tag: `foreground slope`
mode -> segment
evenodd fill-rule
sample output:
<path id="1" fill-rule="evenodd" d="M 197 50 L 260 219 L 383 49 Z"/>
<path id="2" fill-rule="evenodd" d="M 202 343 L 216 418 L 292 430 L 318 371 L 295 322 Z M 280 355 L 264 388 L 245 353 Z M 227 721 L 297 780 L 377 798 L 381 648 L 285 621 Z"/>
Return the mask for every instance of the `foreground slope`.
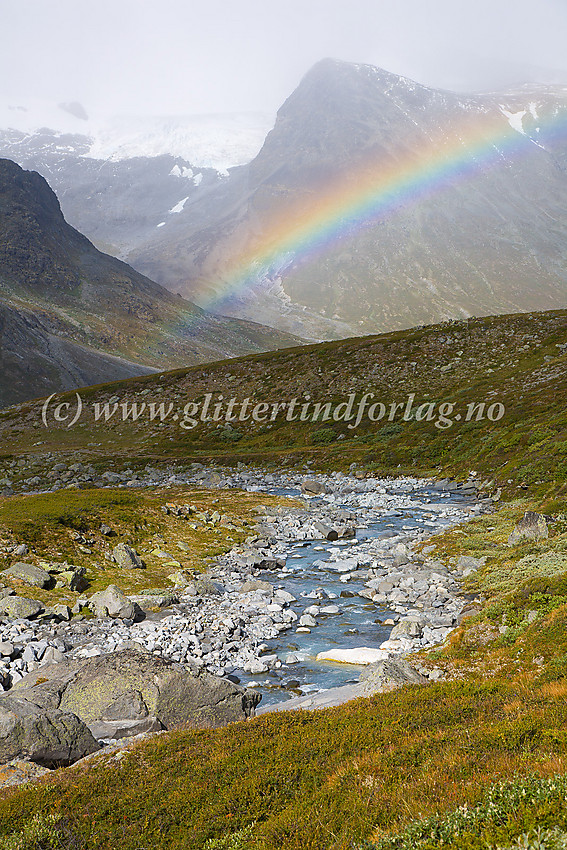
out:
<path id="1" fill-rule="evenodd" d="M 0 160 L 0 304 L 2 311 L 2 371 L 0 401 L 2 405 L 65 388 L 185 364 L 293 344 L 293 338 L 257 324 L 213 316 L 174 295 L 121 262 L 100 252 L 83 236 L 65 222 L 56 197 L 40 174 L 25 171 L 8 160 Z"/>
<path id="2" fill-rule="evenodd" d="M 175 457 L 179 467 L 206 458 L 342 468 L 356 462 L 356 473 L 480 472 L 495 500 L 493 511 L 427 542 L 433 548 L 420 553 L 462 580 L 457 561 L 462 555 L 479 560 L 462 587 L 471 604 L 447 643 L 418 661 L 441 672 L 442 681 L 406 687 L 319 712 L 273 713 L 225 729 L 168 733 L 134 744 L 119 756 L 111 752 L 50 775 L 46 781 L 0 794 L 0 847 L 33 846 L 31 835 L 46 845 L 94 848 L 213 850 L 459 850 L 563 847 L 566 833 L 567 743 L 566 735 L 567 581 L 567 420 L 564 405 L 567 382 L 567 310 L 463 321 L 252 356 L 83 390 L 84 415 L 73 428 L 49 418 L 49 429 L 41 428 L 41 402 L 19 405 L 0 414 L 0 436 L 4 459 L 0 473 L 9 474 L 16 491 L 22 478 L 32 487 L 50 487 L 49 474 L 58 456 L 86 457 L 104 471 Z M 272 423 L 206 421 L 186 432 L 170 419 L 144 420 L 143 402 L 180 409 L 189 401 L 201 405 L 206 395 L 288 402 L 295 397 L 338 403 L 370 391 L 389 404 L 426 401 L 455 403 L 453 422 L 447 429 L 401 417 L 348 429 L 349 421 L 276 420 Z M 18 508 L 22 500 L 49 520 L 47 531 L 64 538 L 73 509 L 89 508 L 89 492 L 99 499 L 109 491 L 62 491 L 2 500 L 12 532 L 35 519 Z M 529 509 L 547 516 L 549 537 L 508 542 L 516 522 Z M 505 416 L 461 424 L 454 414 L 482 401 L 505 404 Z M 236 512 L 244 507 L 240 495 L 211 490 L 198 497 L 220 509 L 227 498 Z M 127 402 L 128 421 L 120 424 L 112 410 Z M 95 423 L 92 414 L 96 402 L 110 413 Z M 498 484 L 515 498 L 502 505 L 498 498 Z M 143 529 L 133 513 L 130 520 L 137 534 Z M 139 403 L 140 416 L 133 422 L 133 403 Z M 216 547 L 218 539 L 207 536 L 206 547 Z M 123 499 L 142 501 L 139 496 L 123 492 Z M 70 392 L 55 401 L 75 401 Z"/>

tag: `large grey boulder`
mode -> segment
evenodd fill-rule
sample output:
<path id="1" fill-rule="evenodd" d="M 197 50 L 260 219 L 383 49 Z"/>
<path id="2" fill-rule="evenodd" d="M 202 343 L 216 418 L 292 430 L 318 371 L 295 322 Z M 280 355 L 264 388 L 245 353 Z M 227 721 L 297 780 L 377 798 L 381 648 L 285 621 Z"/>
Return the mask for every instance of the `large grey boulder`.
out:
<path id="1" fill-rule="evenodd" d="M 51 766 L 62 766 L 70 764 L 78 759 L 99 749 L 99 745 L 85 723 L 72 713 L 55 708 L 45 709 L 25 699 L 25 692 L 20 696 L 13 694 L 0 697 L 0 762 L 5 763 L 17 758 L 26 758 L 40 764 Z"/>
<path id="2" fill-rule="evenodd" d="M 44 606 L 38 601 L 24 597 L 14 596 L 7 596 L 0 599 L 0 613 L 16 619 L 32 619 L 45 610 Z"/>
<path id="3" fill-rule="evenodd" d="M 391 690 L 407 684 L 425 684 L 428 680 L 422 675 L 408 662 L 403 659 L 390 659 L 369 665 L 360 675 L 360 681 L 364 683 L 364 690 L 368 693 L 374 693 L 378 691 Z"/>
<path id="4" fill-rule="evenodd" d="M 531 511 L 526 511 L 523 517 L 517 522 L 515 527 L 508 539 L 508 544 L 512 546 L 524 541 L 529 540 L 536 541 L 548 538 L 549 534 L 546 520 L 544 516 L 538 513 Z"/>
<path id="5" fill-rule="evenodd" d="M 2 572 L 1 575 L 6 578 L 10 578 L 38 588 L 48 588 L 53 582 L 52 578 L 47 571 L 35 565 L 22 562 L 17 562 Z"/>
<path id="6" fill-rule="evenodd" d="M 339 537 L 338 531 L 334 528 L 320 521 L 316 521 L 314 524 L 314 528 L 317 533 L 324 539 L 331 541 L 336 541 Z"/>
<path id="7" fill-rule="evenodd" d="M 321 495 L 327 493 L 327 487 L 322 483 L 314 479 L 305 479 L 301 484 L 301 492 L 306 495 Z"/>
<path id="8" fill-rule="evenodd" d="M 125 619 L 133 619 L 135 612 L 134 604 L 116 585 L 110 585 L 103 591 L 99 591 L 89 598 L 87 605 L 89 609 L 96 617 L 103 618 L 107 617 Z"/>
<path id="9" fill-rule="evenodd" d="M 127 569 L 140 569 L 145 567 L 137 552 L 125 543 L 119 543 L 113 550 L 113 557 L 118 566 Z"/>
<path id="10" fill-rule="evenodd" d="M 252 716 L 261 695 L 246 690 L 224 678 L 214 676 L 204 671 L 194 673 L 183 666 L 143 651 L 123 650 L 117 652 L 84 660 L 65 660 L 55 665 L 46 665 L 26 676 L 11 691 L 15 695 L 21 691 L 32 692 L 36 701 L 45 693 L 48 706 L 57 703 L 59 710 L 75 714 L 92 729 L 99 733 L 102 728 L 96 725 L 103 723 L 134 727 L 136 722 L 144 720 L 154 728 L 174 729 L 219 727 Z"/>
<path id="11" fill-rule="evenodd" d="M 411 639 L 421 637 L 423 630 L 422 625 L 418 620 L 411 618 L 403 618 L 394 626 L 390 634 L 389 639 L 394 640 L 402 638 L 407 638 Z"/>

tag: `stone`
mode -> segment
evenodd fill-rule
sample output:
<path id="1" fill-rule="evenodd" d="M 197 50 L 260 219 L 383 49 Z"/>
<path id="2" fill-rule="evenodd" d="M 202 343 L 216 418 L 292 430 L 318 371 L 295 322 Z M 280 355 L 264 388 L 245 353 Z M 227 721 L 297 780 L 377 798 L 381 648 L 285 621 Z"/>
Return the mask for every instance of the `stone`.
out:
<path id="1" fill-rule="evenodd" d="M 49 769 L 25 759 L 14 759 L 2 766 L 2 770 L 0 774 L 0 788 L 15 787 L 32 782 L 45 776 L 52 772 Z"/>
<path id="2" fill-rule="evenodd" d="M 69 606 L 65 604 L 55 604 L 51 609 L 52 613 L 63 620 L 68 621 L 71 619 L 72 614 L 71 610 Z"/>
<path id="3" fill-rule="evenodd" d="M 0 762 L 5 763 L 17 758 L 26 758 L 44 766 L 66 766 L 100 748 L 85 723 L 73 713 L 56 709 L 44 709 L 33 703 L 26 701 L 24 693 L 16 695 L 13 689 L 8 696 L 0 696 Z"/>
<path id="4" fill-rule="evenodd" d="M 182 666 L 142 650 L 128 649 L 83 660 L 67 659 L 57 664 L 44 666 L 23 678 L 10 692 L 15 695 L 32 694 L 36 702 L 44 696 L 61 711 L 75 715 L 88 725 L 101 722 L 132 721 L 155 718 L 164 729 L 218 727 L 252 716 L 262 696 L 250 692 L 228 680 L 203 671 L 196 674 Z M 114 717 L 122 711 L 131 716 L 126 718 Z M 147 712 L 144 718 L 131 715 Z"/>
<path id="5" fill-rule="evenodd" d="M 271 595 L 273 592 L 273 586 L 268 582 L 261 580 L 251 579 L 244 582 L 239 591 L 240 595 L 241 594 L 252 592 L 259 590 L 269 592 Z"/>
<path id="6" fill-rule="evenodd" d="M 339 538 L 339 534 L 337 530 L 331 526 L 317 520 L 314 525 L 314 529 L 320 537 L 329 541 L 335 541 Z"/>
<path id="7" fill-rule="evenodd" d="M 245 672 L 256 675 L 268 672 L 269 669 L 267 665 L 259 659 L 255 658 L 252 658 L 245 663 L 243 668 Z"/>
<path id="8" fill-rule="evenodd" d="M 135 612 L 134 605 L 128 597 L 115 585 L 109 585 L 105 591 L 100 591 L 89 598 L 87 606 L 96 617 L 102 618 L 107 617 L 125 619 L 133 619 Z"/>
<path id="9" fill-rule="evenodd" d="M 314 617 L 310 614 L 303 614 L 299 619 L 299 625 L 311 628 L 317 626 L 317 622 Z"/>
<path id="10" fill-rule="evenodd" d="M 274 592 L 274 599 L 281 604 L 288 604 L 296 601 L 296 597 L 292 594 L 282 589 L 279 589 Z"/>
<path id="11" fill-rule="evenodd" d="M 361 673 L 360 680 L 364 682 L 366 691 L 371 693 L 381 690 L 390 690 L 408 684 L 423 684 L 428 680 L 422 675 L 404 659 L 387 659 L 368 666 L 366 670 Z"/>
<path id="12" fill-rule="evenodd" d="M 86 574 L 86 567 L 71 566 L 66 569 L 57 572 L 56 577 L 57 587 L 66 587 L 75 592 L 81 592 L 88 588 L 89 583 Z"/>
<path id="13" fill-rule="evenodd" d="M 52 583 L 52 579 L 48 572 L 40 567 L 22 562 L 17 562 L 0 574 L 6 578 L 11 578 L 29 585 L 41 588 L 48 588 Z"/>
<path id="14" fill-rule="evenodd" d="M 100 527 L 100 533 L 104 536 L 113 536 L 116 534 L 115 533 L 111 527 L 103 523 Z"/>
<path id="15" fill-rule="evenodd" d="M 402 638 L 417 638 L 421 637 L 423 629 L 421 624 L 414 619 L 408 618 L 403 618 L 392 629 L 389 639 L 392 640 L 396 640 Z"/>
<path id="16" fill-rule="evenodd" d="M 0 614 L 4 614 L 15 619 L 33 619 L 39 614 L 44 611 L 44 606 L 39 602 L 35 600 L 23 597 L 15 596 L 10 596 L 0 599 Z"/>
<path id="17" fill-rule="evenodd" d="M 327 487 L 322 483 L 314 479 L 305 479 L 301 484 L 301 493 L 308 495 L 321 495 L 327 493 Z"/>
<path id="18" fill-rule="evenodd" d="M 487 558 L 484 556 L 480 558 L 476 558 L 471 556 L 465 556 L 463 555 L 459 557 L 456 567 L 458 571 L 468 574 L 481 568 L 486 562 Z"/>
<path id="19" fill-rule="evenodd" d="M 173 583 L 177 587 L 186 587 L 190 586 L 193 582 L 193 576 L 188 572 L 183 570 L 179 570 L 172 573 L 167 576 L 168 580 Z"/>
<path id="20" fill-rule="evenodd" d="M 338 648 L 318 653 L 316 657 L 316 661 L 326 661 L 358 665 L 369 665 L 387 659 L 388 653 L 375 648 L 363 647 L 355 647 L 357 648 L 343 649 Z"/>
<path id="21" fill-rule="evenodd" d="M 222 594 L 222 590 L 220 586 L 215 583 L 207 576 L 201 576 L 195 583 L 197 593 L 204 596 L 218 596 Z"/>
<path id="22" fill-rule="evenodd" d="M 392 567 L 395 569 L 405 565 L 409 563 L 409 560 L 406 554 L 400 553 L 394 556 L 392 563 Z"/>
<path id="23" fill-rule="evenodd" d="M 87 725 L 89 729 L 97 741 L 106 740 L 117 740 L 142 734 L 160 731 L 164 729 L 163 724 L 155 717 L 149 716 L 141 719 L 132 720 L 96 721 Z"/>
<path id="24" fill-rule="evenodd" d="M 8 641 L 0 641 L 0 655 L 3 657 L 11 657 L 14 652 L 14 647 L 12 643 Z"/>
<path id="25" fill-rule="evenodd" d="M 137 552 L 131 547 L 124 543 L 119 543 L 113 550 L 113 557 L 116 563 L 121 567 L 125 569 L 140 569 L 145 567 Z"/>
<path id="26" fill-rule="evenodd" d="M 523 517 L 517 522 L 515 527 L 508 539 L 508 545 L 512 546 L 526 540 L 539 541 L 537 540 L 547 539 L 549 535 L 547 522 L 544 516 L 532 511 L 526 511 Z"/>
<path id="27" fill-rule="evenodd" d="M 41 662 L 42 665 L 49 664 L 54 664 L 63 661 L 65 657 L 64 653 L 55 647 L 50 646 L 46 650 L 42 657 Z"/>
<path id="28" fill-rule="evenodd" d="M 354 558 L 349 558 L 333 562 L 325 562 L 325 568 L 330 571 L 341 573 L 356 571 L 358 564 L 357 560 Z"/>
<path id="29" fill-rule="evenodd" d="M 16 547 L 13 553 L 16 557 L 24 557 L 29 554 L 29 549 L 26 543 L 22 543 Z"/>

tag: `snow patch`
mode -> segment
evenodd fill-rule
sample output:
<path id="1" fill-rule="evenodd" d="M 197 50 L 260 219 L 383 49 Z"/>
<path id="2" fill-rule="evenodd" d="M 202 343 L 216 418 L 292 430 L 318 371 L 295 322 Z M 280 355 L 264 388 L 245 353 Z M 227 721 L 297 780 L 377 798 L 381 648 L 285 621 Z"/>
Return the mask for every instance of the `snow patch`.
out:
<path id="1" fill-rule="evenodd" d="M 180 168 L 176 163 L 169 173 L 171 177 L 172 176 L 191 179 L 194 177 L 194 172 L 192 168 L 184 166 Z"/>
<path id="2" fill-rule="evenodd" d="M 169 212 L 171 214 L 177 214 L 182 212 L 185 204 L 189 198 L 189 196 L 187 196 L 170 209 Z"/>
<path id="3" fill-rule="evenodd" d="M 511 112 L 507 110 L 502 106 L 500 106 L 501 113 L 505 116 L 512 129 L 526 136 L 523 126 L 523 119 L 527 113 L 527 111 L 523 110 L 516 112 Z"/>
<path id="4" fill-rule="evenodd" d="M 125 115 L 112 117 L 75 104 L 63 104 L 31 98 L 20 102 L 0 96 L 0 130 L 12 130 L 32 135 L 41 130 L 50 130 L 56 136 L 69 134 L 80 135 L 88 147 L 85 155 L 90 158 L 117 161 L 138 157 L 152 157 L 167 155 L 182 159 L 195 168 L 173 166 L 172 175 L 193 180 L 197 169 L 212 168 L 224 176 L 230 168 L 247 164 L 257 155 L 274 123 L 273 116 L 261 113 L 241 113 L 208 115 L 140 116 Z"/>
<path id="5" fill-rule="evenodd" d="M 160 222 L 157 226 L 157 228 L 161 228 L 161 227 L 165 226 L 166 222 L 164 221 L 162 222 Z"/>
<path id="6" fill-rule="evenodd" d="M 151 157 L 169 154 L 182 159 L 197 168 L 210 168 L 222 173 L 231 168 L 249 163 L 261 149 L 267 134 L 274 124 L 270 116 L 251 114 L 161 117 L 118 117 L 106 122 L 95 130 L 93 142 L 87 155 L 91 158 L 116 161 L 137 157 Z M 179 168 L 180 174 L 175 171 L 175 176 L 196 179 L 192 170 Z"/>
<path id="7" fill-rule="evenodd" d="M 202 173 L 197 173 L 193 178 L 193 182 L 196 187 L 197 187 L 201 184 L 203 177 Z"/>

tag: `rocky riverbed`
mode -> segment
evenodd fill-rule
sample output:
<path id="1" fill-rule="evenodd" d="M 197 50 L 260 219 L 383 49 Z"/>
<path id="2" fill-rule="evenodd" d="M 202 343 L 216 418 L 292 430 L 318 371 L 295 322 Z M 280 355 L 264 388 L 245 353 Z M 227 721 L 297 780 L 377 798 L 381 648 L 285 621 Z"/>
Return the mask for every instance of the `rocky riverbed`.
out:
<path id="1" fill-rule="evenodd" d="M 490 509 L 490 501 L 473 500 L 478 486 L 473 479 L 464 485 L 411 479 L 382 480 L 354 475 L 274 474 L 252 469 L 234 471 L 193 468 L 97 473 L 79 463 L 65 469 L 54 469 L 59 478 L 40 474 L 8 483 L 19 491 L 43 491 L 94 483 L 100 486 L 139 487 L 203 486 L 292 495 L 289 506 L 259 511 L 257 527 L 244 546 L 233 548 L 199 579 L 179 573 L 172 588 L 127 599 L 118 588 L 77 600 L 77 616 L 69 621 L 69 610 L 44 611 L 41 604 L 19 599 L 7 588 L 0 602 L 0 678 L 6 690 L 40 667 L 67 659 L 75 661 L 139 647 L 154 655 L 217 676 L 225 676 L 262 692 L 266 705 L 357 679 L 363 667 L 441 643 L 458 622 L 466 602 L 459 594 L 459 578 L 481 565 L 470 558 L 450 567 L 430 557 L 426 546 L 418 553 L 415 548 L 434 533 Z M 96 617 L 84 620 L 79 612 L 88 608 Z M 434 679 L 438 671 L 422 671 Z M 25 551 L 16 554 L 25 564 Z"/>

